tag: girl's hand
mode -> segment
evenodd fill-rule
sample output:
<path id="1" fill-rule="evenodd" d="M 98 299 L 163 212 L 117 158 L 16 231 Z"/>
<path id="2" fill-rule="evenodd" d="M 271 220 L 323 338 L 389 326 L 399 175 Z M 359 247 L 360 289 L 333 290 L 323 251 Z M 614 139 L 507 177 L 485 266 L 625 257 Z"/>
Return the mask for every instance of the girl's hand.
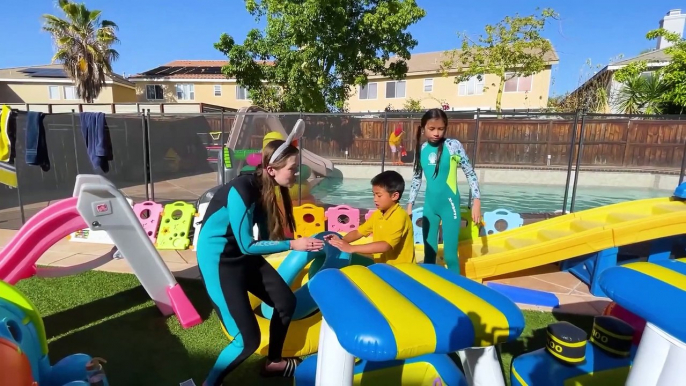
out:
<path id="1" fill-rule="evenodd" d="M 412 209 L 413 205 L 409 203 L 408 203 L 406 211 L 409 216 L 411 217 L 412 215 Z"/>
<path id="2" fill-rule="evenodd" d="M 472 218 L 473 222 L 477 225 L 480 223 L 481 219 L 481 206 L 480 199 L 474 199 L 473 202 L 471 210 Z"/>
<path id="3" fill-rule="evenodd" d="M 290 241 L 290 245 L 292 250 L 303 251 L 309 252 L 322 250 L 324 246 L 324 242 L 318 239 L 306 237 Z"/>

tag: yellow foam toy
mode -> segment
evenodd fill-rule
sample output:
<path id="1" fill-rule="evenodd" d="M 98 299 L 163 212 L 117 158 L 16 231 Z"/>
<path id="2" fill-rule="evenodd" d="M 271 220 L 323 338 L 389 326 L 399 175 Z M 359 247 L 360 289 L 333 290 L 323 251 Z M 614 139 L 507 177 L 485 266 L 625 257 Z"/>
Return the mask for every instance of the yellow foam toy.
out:
<path id="1" fill-rule="evenodd" d="M 295 238 L 309 237 L 317 233 L 325 231 L 325 220 L 326 220 L 324 208 L 309 204 L 305 204 L 293 208 L 294 219 L 296 226 Z"/>
<path id="2" fill-rule="evenodd" d="M 312 315 L 300 320 L 293 320 L 290 325 L 283 348 L 282 355 L 286 357 L 297 357 L 309 355 L 317 352 L 322 318 L 321 313 L 317 312 Z M 268 356 L 269 340 L 269 330 L 270 320 L 266 319 L 259 315 L 255 315 L 261 332 L 261 342 L 255 353 L 265 356 Z M 312 262 L 309 262 L 294 281 L 294 283 L 291 287 L 293 291 L 306 284 L 309 279 L 307 273 Z M 276 270 L 288 254 L 283 252 L 277 256 L 271 255 L 266 259 Z M 250 304 L 253 310 L 257 309 L 261 305 L 261 300 L 249 293 Z M 221 323 L 222 330 L 227 337 L 232 340 L 232 338 Z"/>
<path id="3" fill-rule="evenodd" d="M 176 202 L 165 205 L 156 244 L 157 248 L 163 250 L 172 250 L 187 249 L 191 243 L 189 236 L 190 230 L 196 209 L 194 205 L 183 201 Z"/>

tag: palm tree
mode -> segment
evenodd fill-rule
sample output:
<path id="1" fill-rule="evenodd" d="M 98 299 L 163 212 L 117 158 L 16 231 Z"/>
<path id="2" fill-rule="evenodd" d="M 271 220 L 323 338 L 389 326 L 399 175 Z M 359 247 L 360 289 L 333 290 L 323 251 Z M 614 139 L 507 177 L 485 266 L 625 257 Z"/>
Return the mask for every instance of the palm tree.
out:
<path id="1" fill-rule="evenodd" d="M 56 46 L 56 52 L 52 59 L 53 63 L 60 62 L 69 76 L 75 83 L 78 94 L 85 102 L 90 103 L 99 95 L 106 81 L 106 76 L 112 72 L 112 64 L 119 56 L 118 52 L 110 47 L 119 41 L 115 34 L 118 27 L 114 22 L 100 19 L 101 10 L 88 10 L 83 2 L 78 4 L 67 0 L 58 0 L 58 5 L 65 15 L 65 19 L 49 14 L 43 15 L 45 23 L 43 29 L 51 34 Z"/>
<path id="2" fill-rule="evenodd" d="M 616 96 L 615 105 L 622 114 L 662 114 L 667 106 L 664 99 L 664 94 L 667 90 L 667 85 L 661 77 L 657 74 L 653 74 L 646 76 L 642 76 L 639 74 L 627 78 L 623 83 Z"/>

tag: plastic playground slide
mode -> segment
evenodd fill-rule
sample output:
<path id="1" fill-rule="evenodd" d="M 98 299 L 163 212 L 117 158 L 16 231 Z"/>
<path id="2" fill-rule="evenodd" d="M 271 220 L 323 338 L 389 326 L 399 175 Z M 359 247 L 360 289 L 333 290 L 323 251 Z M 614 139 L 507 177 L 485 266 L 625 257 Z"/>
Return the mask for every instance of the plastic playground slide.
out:
<path id="1" fill-rule="evenodd" d="M 280 132 L 285 138 L 288 134 L 277 117 L 269 114 L 264 110 L 256 106 L 240 108 L 232 130 L 225 146 L 230 149 L 247 149 L 250 145 L 250 135 L 249 130 L 244 130 L 246 115 L 246 113 L 263 113 L 265 117 L 267 125 L 271 131 Z M 305 149 L 302 149 L 302 154 L 303 164 L 307 165 L 317 175 L 324 177 L 328 176 L 334 171 L 334 166 L 332 162 Z M 239 171 L 243 166 L 242 163 L 233 168 Z"/>
<path id="2" fill-rule="evenodd" d="M 140 280 L 142 285 L 164 315 L 176 314 L 182 326 L 188 328 L 201 322 L 200 317 L 151 242 L 126 199 L 111 182 L 99 175 L 78 175 L 73 197 L 62 200 L 46 207 L 28 220 L 0 252 L 0 279 L 12 285 L 37 273 L 36 264 L 39 258 L 54 244 L 74 232 L 86 228 L 105 231 L 112 240 Z M 78 267 L 51 267 L 46 270 L 57 276 L 69 275 L 79 271 Z"/>
<path id="3" fill-rule="evenodd" d="M 475 279 L 482 279 L 527 269 L 589 254 L 612 248 L 686 233 L 686 202 L 672 197 L 663 197 L 625 202 L 568 214 L 474 240 L 460 245 L 459 253 L 462 259 L 467 259 L 465 266 L 465 276 Z"/>
<path id="4" fill-rule="evenodd" d="M 78 197 L 73 197 L 58 202 L 43 209 L 40 214 L 31 217 L 4 248 L 0 252 L 0 279 L 11 284 L 15 284 L 20 280 L 33 275 L 35 264 L 42 255 L 54 244 L 69 234 L 88 227 L 85 221 L 77 210 Z"/>

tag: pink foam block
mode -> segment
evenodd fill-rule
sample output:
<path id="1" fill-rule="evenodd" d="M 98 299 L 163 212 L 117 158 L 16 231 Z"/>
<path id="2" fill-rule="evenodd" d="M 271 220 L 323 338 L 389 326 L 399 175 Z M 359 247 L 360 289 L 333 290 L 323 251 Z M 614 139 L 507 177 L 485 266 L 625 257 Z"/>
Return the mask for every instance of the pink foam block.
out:
<path id="1" fill-rule="evenodd" d="M 157 231 L 163 210 L 163 205 L 150 201 L 146 201 L 134 205 L 133 208 L 134 212 L 144 229 L 144 230 L 154 245 L 156 242 Z"/>
<path id="2" fill-rule="evenodd" d="M 358 228 L 360 220 L 360 210 L 346 205 L 338 205 L 340 206 L 331 207 L 326 210 L 326 214 L 328 225 L 328 231 L 337 232 L 349 232 Z"/>
<path id="3" fill-rule="evenodd" d="M 170 299 L 172 307 L 182 327 L 185 329 L 189 328 L 201 323 L 202 321 L 201 317 L 195 309 L 179 284 L 178 283 L 171 287 L 168 287 L 166 292 Z"/>
<path id="4" fill-rule="evenodd" d="M 376 210 L 377 209 L 372 209 L 368 211 L 365 216 L 365 221 L 368 221 L 371 216 Z"/>

